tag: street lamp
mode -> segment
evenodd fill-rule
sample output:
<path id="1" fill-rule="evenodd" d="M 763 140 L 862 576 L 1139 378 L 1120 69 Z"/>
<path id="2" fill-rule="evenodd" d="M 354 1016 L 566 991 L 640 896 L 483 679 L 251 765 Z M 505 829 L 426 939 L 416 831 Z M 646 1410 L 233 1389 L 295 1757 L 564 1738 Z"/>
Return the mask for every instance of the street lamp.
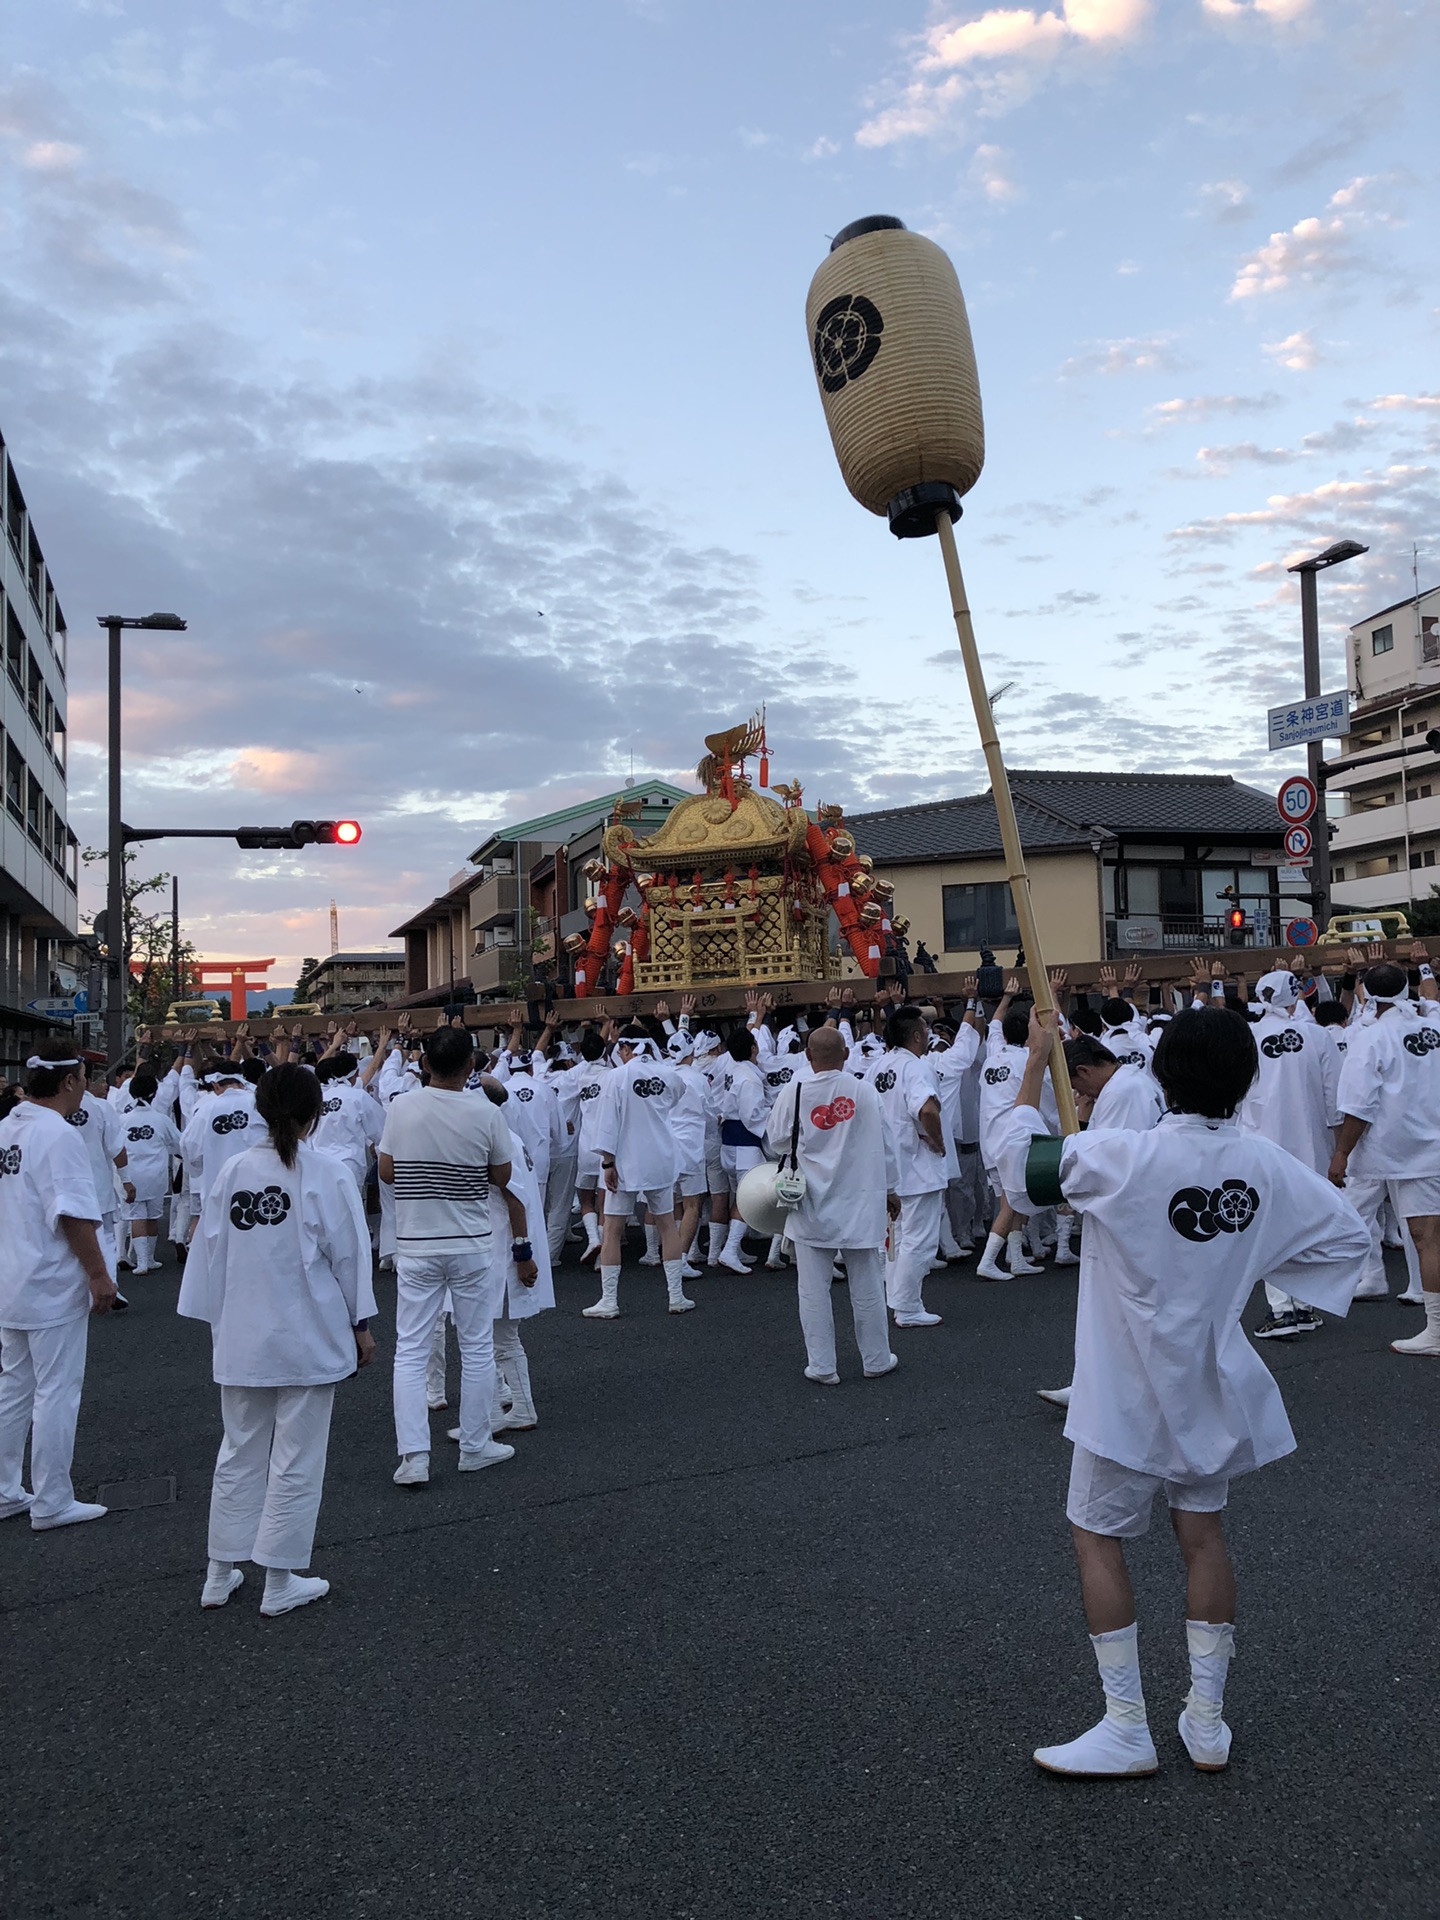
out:
<path id="1" fill-rule="evenodd" d="M 1334 544 L 1316 556 L 1290 565 L 1287 570 L 1300 575 L 1304 690 L 1306 700 L 1318 698 L 1321 692 L 1316 574 L 1367 552 L 1369 548 L 1349 539 Z M 1310 901 L 1315 919 L 1323 933 L 1329 921 L 1331 874 L 1330 841 L 1325 801 L 1325 779 L 1322 741 L 1315 740 L 1307 744 L 1307 772 L 1317 791 L 1318 803 L 1312 856 Z"/>
<path id="2" fill-rule="evenodd" d="M 121 802 L 121 635 L 123 628 L 183 632 L 187 623 L 177 615 L 157 612 L 143 617 L 97 616 L 97 621 L 108 633 L 108 873 L 106 923 L 106 1062 L 111 1071 L 121 1063 L 125 1045 L 125 1006 L 128 986 L 124 897 L 124 848 Z"/>

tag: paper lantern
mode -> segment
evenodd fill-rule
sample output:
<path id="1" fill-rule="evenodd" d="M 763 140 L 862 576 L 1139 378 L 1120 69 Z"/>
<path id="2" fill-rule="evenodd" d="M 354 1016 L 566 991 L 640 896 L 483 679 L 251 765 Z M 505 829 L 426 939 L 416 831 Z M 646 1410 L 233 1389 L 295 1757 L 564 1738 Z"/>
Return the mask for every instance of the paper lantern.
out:
<path id="1" fill-rule="evenodd" d="M 954 267 L 943 250 L 890 215 L 855 220 L 837 234 L 808 291 L 807 320 L 813 359 L 830 434 L 846 485 L 861 505 L 888 519 L 896 537 L 919 537 L 934 532 L 937 509 L 959 518 L 960 500 L 980 476 L 984 459 L 983 419 L 968 316 Z"/>

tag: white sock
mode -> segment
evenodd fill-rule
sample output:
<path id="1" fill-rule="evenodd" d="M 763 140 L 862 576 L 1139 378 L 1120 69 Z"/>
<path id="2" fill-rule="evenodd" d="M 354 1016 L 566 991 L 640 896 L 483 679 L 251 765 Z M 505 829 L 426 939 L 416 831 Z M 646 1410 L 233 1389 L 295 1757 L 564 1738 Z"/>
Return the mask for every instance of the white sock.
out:
<path id="1" fill-rule="evenodd" d="M 1147 1724 L 1138 1656 L 1138 1631 L 1136 1623 L 1124 1628 L 1090 1637 L 1106 1699 L 1106 1718 L 1127 1728 L 1145 1728 Z"/>
<path id="2" fill-rule="evenodd" d="M 1065 1252 L 1069 1250 L 1073 1227 L 1073 1218 L 1069 1216 L 1061 1216 L 1057 1223 L 1057 1252 Z"/>
<path id="3" fill-rule="evenodd" d="M 612 1293 L 618 1290 L 618 1282 L 622 1270 L 620 1265 L 600 1265 L 599 1272 L 603 1292 Z"/>
<path id="4" fill-rule="evenodd" d="M 1230 1623 L 1215 1624 L 1186 1620 L 1186 1628 L 1192 1684 L 1185 1704 L 1187 1713 L 1196 1726 L 1217 1733 L 1222 1720 L 1225 1683 L 1234 1648 L 1234 1625 Z"/>
<path id="5" fill-rule="evenodd" d="M 739 1257 L 742 1253 L 742 1246 L 746 1225 L 743 1219 L 737 1218 L 730 1222 L 724 1250 L 727 1254 Z"/>
<path id="6" fill-rule="evenodd" d="M 659 1255 L 659 1228 L 651 1224 L 644 1227 L 645 1246 L 647 1255 Z"/>
<path id="7" fill-rule="evenodd" d="M 600 1243 L 602 1235 L 598 1217 L 594 1212 L 581 1215 L 587 1239 L 587 1248 L 596 1246 Z"/>
<path id="8" fill-rule="evenodd" d="M 1015 1229 L 1008 1235 L 1008 1244 L 1011 1268 L 1030 1264 L 1026 1256 L 1023 1230 Z"/>
<path id="9" fill-rule="evenodd" d="M 725 1223 L 716 1223 L 712 1221 L 707 1224 L 707 1257 L 709 1264 L 715 1264 L 724 1246 L 727 1229 Z"/>
<path id="10" fill-rule="evenodd" d="M 766 1258 L 768 1262 L 778 1262 L 781 1257 L 784 1236 L 776 1235 L 771 1238 Z"/>
<path id="11" fill-rule="evenodd" d="M 982 1260 L 986 1264 L 992 1264 L 998 1260 L 1005 1247 L 1005 1240 L 998 1234 L 992 1232 L 988 1234 Z"/>
<path id="12" fill-rule="evenodd" d="M 663 1267 L 669 1297 L 673 1300 L 681 1296 L 684 1265 L 683 1258 L 670 1261 L 665 1261 Z"/>
<path id="13" fill-rule="evenodd" d="M 1440 1338 L 1440 1293 L 1426 1291 L 1424 1298 L 1427 1322 L 1427 1332 Z"/>

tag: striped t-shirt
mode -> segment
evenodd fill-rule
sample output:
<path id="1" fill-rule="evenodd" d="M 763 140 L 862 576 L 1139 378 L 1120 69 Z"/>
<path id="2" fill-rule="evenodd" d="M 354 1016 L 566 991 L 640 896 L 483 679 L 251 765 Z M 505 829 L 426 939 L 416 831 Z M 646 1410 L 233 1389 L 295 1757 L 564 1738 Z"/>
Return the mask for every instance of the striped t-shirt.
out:
<path id="1" fill-rule="evenodd" d="M 466 1250 L 489 1239 L 489 1166 L 508 1164 L 514 1155 L 510 1134 L 499 1109 L 483 1094 L 424 1087 L 389 1107 L 378 1151 L 393 1159 L 397 1251 L 416 1255 Z"/>

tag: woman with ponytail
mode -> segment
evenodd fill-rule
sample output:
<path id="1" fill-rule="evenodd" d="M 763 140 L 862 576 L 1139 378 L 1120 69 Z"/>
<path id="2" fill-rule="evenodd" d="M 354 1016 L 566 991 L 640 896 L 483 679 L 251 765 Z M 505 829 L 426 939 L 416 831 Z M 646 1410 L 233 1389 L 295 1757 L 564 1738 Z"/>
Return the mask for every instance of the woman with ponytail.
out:
<path id="1" fill-rule="evenodd" d="M 325 1596 L 329 1582 L 301 1576 L 310 1559 L 323 1487 L 334 1386 L 375 1355 L 367 1317 L 375 1312 L 369 1236 L 356 1186 L 343 1162 L 312 1147 L 308 1139 L 320 1115 L 323 1095 L 315 1075 L 287 1063 L 268 1072 L 257 1088 L 256 1110 L 267 1131 L 263 1143 L 249 1146 L 225 1163 L 206 1198 L 185 1271 L 178 1312 L 211 1324 L 215 1383 L 220 1387 L 224 1433 L 213 1482 L 209 1529 L 209 1565 L 200 1606 L 222 1607 L 244 1581 L 237 1562 L 247 1559 L 267 1570 L 260 1612 L 270 1618 Z"/>

